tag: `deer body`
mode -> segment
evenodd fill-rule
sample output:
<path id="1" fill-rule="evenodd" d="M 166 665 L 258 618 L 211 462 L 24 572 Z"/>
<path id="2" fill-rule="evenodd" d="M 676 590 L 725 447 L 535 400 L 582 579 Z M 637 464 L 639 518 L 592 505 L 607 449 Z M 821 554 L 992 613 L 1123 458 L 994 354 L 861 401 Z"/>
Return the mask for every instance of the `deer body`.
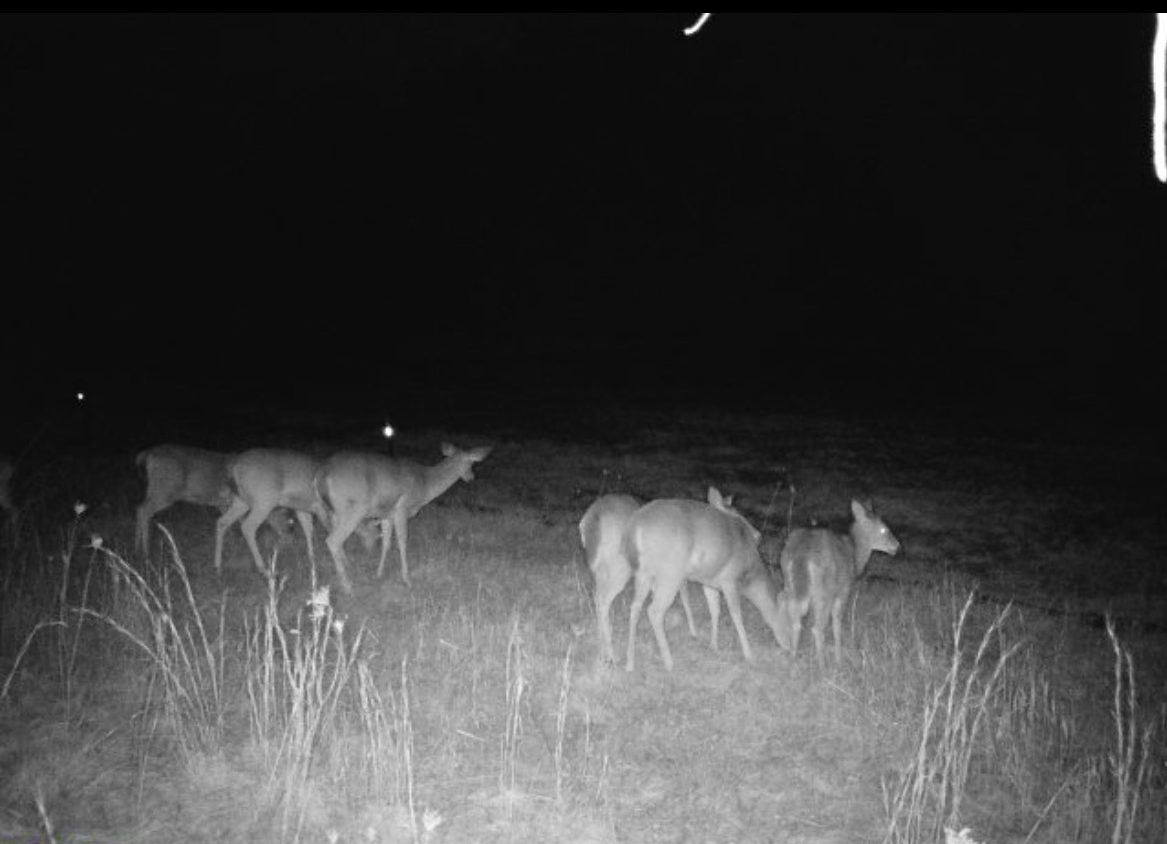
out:
<path id="1" fill-rule="evenodd" d="M 149 540 L 149 523 L 154 516 L 178 502 L 183 502 L 218 508 L 221 514 L 228 509 L 233 498 L 227 468 L 232 455 L 195 447 L 176 445 L 160 445 L 142 451 L 136 457 L 136 463 L 144 471 L 146 480 L 146 494 L 136 513 L 136 544 L 140 552 L 146 552 Z M 269 523 L 283 537 L 286 533 L 286 520 L 274 514 Z"/>
<path id="2" fill-rule="evenodd" d="M 460 480 L 473 481 L 473 464 L 485 459 L 491 451 L 489 447 L 461 450 L 445 442 L 442 446 L 443 461 L 431 467 L 378 454 L 350 452 L 333 455 L 321 465 L 315 479 L 315 492 L 331 514 L 331 529 L 326 541 L 345 591 L 351 591 L 343 542 L 364 522 L 371 519 L 380 523 L 382 546 L 377 572 L 378 579 L 383 576 L 386 557 L 392 537 L 396 533 L 403 582 L 410 584 L 407 555 L 408 521 L 424 506 Z"/>
<path id="3" fill-rule="evenodd" d="M 836 663 L 841 661 L 842 616 L 854 583 L 863 572 L 873 552 L 879 550 L 894 556 L 900 548 L 899 542 L 870 506 L 852 500 L 851 507 L 854 520 L 846 536 L 824 528 L 799 528 L 792 530 L 780 555 L 780 563 L 785 583 L 782 600 L 791 629 L 789 634 L 792 652 L 797 653 L 803 619 L 813 606 L 814 612 L 812 631 L 818 664 L 822 667 L 826 623 L 831 620 Z"/>
<path id="4" fill-rule="evenodd" d="M 633 569 L 624 549 L 624 532 L 631 517 L 641 506 L 641 502 L 628 495 L 611 494 L 599 497 L 585 512 L 579 524 L 580 535 L 588 565 L 595 579 L 594 602 L 603 655 L 609 662 L 615 662 L 611 631 L 610 608 L 613 601 L 624 589 L 632 577 Z M 690 604 L 687 585 L 682 585 L 679 591 L 691 635 L 697 635 Z"/>
<path id="5" fill-rule="evenodd" d="M 630 614 L 626 670 L 634 670 L 636 626 L 644 603 L 650 593 L 654 597 L 647 613 L 666 669 L 672 670 L 673 662 L 663 627 L 664 614 L 687 579 L 701 583 L 711 615 L 711 647 L 717 648 L 720 595 L 724 595 L 746 661 L 755 661 L 741 617 L 740 595 L 744 594 L 758 608 L 780 644 L 784 646 L 785 630 L 772 581 L 758 550 L 759 533 L 711 486 L 707 503 L 677 499 L 656 500 L 641 508 L 629 518 L 624 534 L 624 551 L 634 570 L 635 588 Z"/>
<path id="6" fill-rule="evenodd" d="M 313 540 L 313 515 L 328 525 L 328 516 L 316 494 L 313 481 L 320 462 L 300 452 L 276 449 L 252 449 L 230 458 L 227 463 L 228 486 L 232 494 L 229 506 L 217 522 L 214 561 L 215 571 L 221 570 L 223 538 L 230 526 L 242 519 L 241 528 L 257 569 L 265 575 L 267 571 L 262 560 L 256 539 L 257 529 L 278 506 L 292 510 L 305 535 L 311 565 L 315 567 Z"/>

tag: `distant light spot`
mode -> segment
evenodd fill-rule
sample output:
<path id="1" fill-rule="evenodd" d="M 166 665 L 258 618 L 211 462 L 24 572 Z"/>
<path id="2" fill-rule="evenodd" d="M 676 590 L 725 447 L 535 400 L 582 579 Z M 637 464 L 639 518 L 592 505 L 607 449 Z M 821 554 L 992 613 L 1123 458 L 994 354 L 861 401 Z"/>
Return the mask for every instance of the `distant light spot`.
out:
<path id="1" fill-rule="evenodd" d="M 701 14 L 697 21 L 692 25 L 684 29 L 683 31 L 686 36 L 691 36 L 697 34 L 710 17 L 712 13 L 701 13 Z"/>
<path id="2" fill-rule="evenodd" d="M 75 395 L 77 402 L 84 402 L 86 398 L 85 392 L 79 391 Z"/>
<path id="3" fill-rule="evenodd" d="M 395 435 L 395 431 L 391 424 L 387 423 L 382 427 L 382 436 L 386 439 L 390 439 Z"/>

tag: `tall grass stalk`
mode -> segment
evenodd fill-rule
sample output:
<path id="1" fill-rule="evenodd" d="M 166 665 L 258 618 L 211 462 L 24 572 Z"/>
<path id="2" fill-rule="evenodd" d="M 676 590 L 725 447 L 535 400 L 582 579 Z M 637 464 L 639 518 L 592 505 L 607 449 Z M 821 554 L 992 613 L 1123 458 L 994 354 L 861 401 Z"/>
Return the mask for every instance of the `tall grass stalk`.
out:
<path id="1" fill-rule="evenodd" d="M 1110 772 L 1114 782 L 1113 826 L 1111 832 L 1111 844 L 1127 844 L 1135 840 L 1140 818 L 1140 807 L 1147 785 L 1148 763 L 1154 747 L 1156 724 L 1153 719 L 1140 728 L 1133 657 L 1119 641 L 1112 619 L 1108 616 L 1106 620 L 1107 631 L 1115 656 L 1114 679 L 1113 716 L 1115 728 L 1115 746 L 1108 759 Z"/>
<path id="2" fill-rule="evenodd" d="M 343 619 L 336 617 L 328 600 L 327 587 L 314 593 L 307 619 L 303 610 L 297 614 L 295 626 L 285 631 L 278 617 L 279 597 L 285 582 L 268 575 L 268 600 L 248 626 L 246 688 L 254 737 L 263 749 L 268 772 L 268 792 L 280 815 L 281 840 L 301 840 L 308 801 L 303 799 L 318 749 L 333 738 L 338 705 L 356 667 L 365 629 L 360 628 L 350 642 L 345 639 Z"/>
<path id="3" fill-rule="evenodd" d="M 224 688 L 226 595 L 222 596 L 218 609 L 219 623 L 214 636 L 210 634 L 195 598 L 187 571 L 172 536 L 161 526 L 169 542 L 171 551 L 169 562 L 155 575 L 157 582 L 151 582 L 116 553 L 105 547 L 93 546 L 126 590 L 125 612 L 137 612 L 137 618 L 122 617 L 81 606 L 79 614 L 96 617 L 121 634 L 145 654 L 154 673 L 149 682 L 160 681 L 162 691 L 160 703 L 182 752 L 189 761 L 200 754 L 220 752 L 223 746 L 225 706 Z M 170 583 L 172 571 L 181 586 L 181 597 L 172 594 Z M 145 625 L 145 630 L 137 629 L 139 621 Z"/>
<path id="4" fill-rule="evenodd" d="M 508 798 L 513 796 L 519 751 L 523 732 L 522 711 L 523 698 L 528 684 L 528 671 L 525 647 L 521 633 L 519 616 L 517 611 L 512 620 L 511 631 L 507 641 L 504 731 L 500 741 L 499 789 L 501 794 Z"/>
<path id="5" fill-rule="evenodd" d="M 556 737 L 554 753 L 555 783 L 555 798 L 558 803 L 562 804 L 563 797 L 562 786 L 565 775 L 565 767 L 563 749 L 566 727 L 566 722 L 571 680 L 571 666 L 575 645 L 575 639 L 569 645 L 564 658 L 561 674 L 560 690 L 557 708 L 556 729 Z"/>
<path id="6" fill-rule="evenodd" d="M 1007 606 L 995 616 L 983 634 L 970 663 L 966 667 L 965 632 L 975 595 L 971 591 L 953 624 L 953 643 L 948 672 L 925 701 L 916 753 L 904 772 L 897 787 L 891 788 L 885 783 L 884 803 L 889 820 L 884 844 L 911 844 L 941 840 L 944 828 L 961 829 L 961 810 L 971 764 L 979 749 L 978 734 L 1003 670 L 1021 643 L 1002 648 L 990 665 L 991 644 L 1001 639 L 1002 626 L 1011 609 Z"/>

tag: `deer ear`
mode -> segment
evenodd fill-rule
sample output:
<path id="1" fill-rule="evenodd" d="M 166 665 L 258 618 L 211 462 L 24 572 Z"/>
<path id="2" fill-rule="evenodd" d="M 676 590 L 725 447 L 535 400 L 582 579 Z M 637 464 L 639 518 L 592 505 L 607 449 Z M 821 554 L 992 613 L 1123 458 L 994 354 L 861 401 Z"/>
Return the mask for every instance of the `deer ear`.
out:
<path id="1" fill-rule="evenodd" d="M 448 442 L 443 442 L 441 445 L 441 453 L 446 457 L 451 457 L 456 452 L 456 448 L 452 444 Z"/>
<path id="2" fill-rule="evenodd" d="M 475 462 L 481 461 L 487 458 L 493 450 L 493 446 L 485 446 L 473 450 L 471 453 Z"/>
<path id="3" fill-rule="evenodd" d="M 724 500 L 720 492 L 715 487 L 710 486 L 707 493 L 707 500 L 710 505 L 716 507 L 724 506 Z"/>
<path id="4" fill-rule="evenodd" d="M 870 510 L 871 509 L 857 500 L 852 500 L 851 505 L 852 514 L 856 520 L 868 517 Z"/>

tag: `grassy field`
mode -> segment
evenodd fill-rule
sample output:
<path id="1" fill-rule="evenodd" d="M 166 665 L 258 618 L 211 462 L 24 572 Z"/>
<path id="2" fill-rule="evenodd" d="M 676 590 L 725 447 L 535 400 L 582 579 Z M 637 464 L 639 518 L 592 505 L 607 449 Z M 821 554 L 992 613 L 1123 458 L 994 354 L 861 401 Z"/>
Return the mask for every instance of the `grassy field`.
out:
<path id="1" fill-rule="evenodd" d="M 1166 595 L 1163 459 L 1133 442 L 1076 441 L 1072 435 L 975 434 L 904 421 L 843 422 L 820 417 L 625 414 L 618 420 L 546 425 L 544 440 L 501 426 L 413 435 L 397 451 L 433 464 L 440 440 L 496 446 L 472 484 L 458 484 L 410 523 L 412 590 L 403 586 L 394 549 L 383 581 L 374 580 L 375 559 L 353 543 L 355 594 L 315 603 L 301 536 L 276 549 L 277 579 L 258 575 L 237 530 L 230 534 L 222 577 L 211 571 L 214 512 L 182 504 L 161 515 L 148 556 L 132 551 L 132 512 L 141 489 L 128 456 L 63 455 L 23 481 L 23 513 L 5 529 L 0 560 L 0 842 L 342 841 L 925 842 L 972 842 L 1162 841 L 1167 835 L 1164 599 Z M 851 497 L 869 496 L 903 545 L 899 556 L 873 558 L 848 618 L 843 664 L 817 669 L 806 637 L 796 660 L 778 649 L 753 607 L 744 609 L 758 664 L 745 664 L 724 613 L 720 652 L 709 649 L 704 602 L 695 601 L 701 638 L 691 639 L 675 608 L 667 618 L 677 669 L 667 674 L 642 619 L 635 674 L 602 663 L 576 523 L 600 492 L 702 499 L 710 483 L 725 491 L 767 537 L 781 534 L 793 496 L 794 521 L 845 527 Z M 617 653 L 627 632 L 627 594 L 612 608 Z M 333 577 L 326 549 L 317 537 L 322 583 Z"/>

